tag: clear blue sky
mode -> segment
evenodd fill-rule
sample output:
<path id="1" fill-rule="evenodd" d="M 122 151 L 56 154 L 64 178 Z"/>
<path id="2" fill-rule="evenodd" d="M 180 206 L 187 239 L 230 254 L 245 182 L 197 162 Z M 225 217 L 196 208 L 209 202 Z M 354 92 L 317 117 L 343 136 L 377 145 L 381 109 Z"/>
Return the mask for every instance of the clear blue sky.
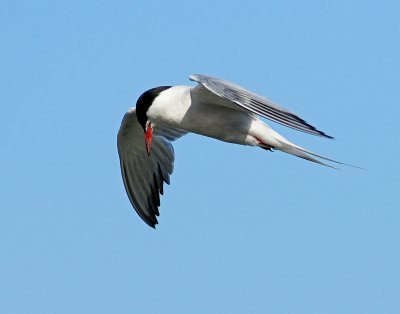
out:
<path id="1" fill-rule="evenodd" d="M 0 139 L 1 143 L 0 166 L 0 313 L 169 313 L 173 314 L 250 313 L 333 313 L 400 313 L 400 174 L 399 159 L 400 5 L 397 1 L 230 1 L 23 1 L 2 1 L 0 13 Z M 131 207 L 122 184 L 116 147 L 116 135 L 123 115 L 143 91 L 159 85 L 191 84 L 186 77 L 193 73 L 208 74 L 227 79 L 262 94 L 291 109 L 319 128 L 336 137 L 333 141 L 302 134 L 271 123 L 279 132 L 300 145 L 339 160 L 365 167 L 367 171 L 352 169 L 336 171 L 279 153 L 227 144 L 192 134 L 174 143 L 176 155 L 175 172 L 162 200 L 160 224 L 155 231 L 144 224 Z"/>

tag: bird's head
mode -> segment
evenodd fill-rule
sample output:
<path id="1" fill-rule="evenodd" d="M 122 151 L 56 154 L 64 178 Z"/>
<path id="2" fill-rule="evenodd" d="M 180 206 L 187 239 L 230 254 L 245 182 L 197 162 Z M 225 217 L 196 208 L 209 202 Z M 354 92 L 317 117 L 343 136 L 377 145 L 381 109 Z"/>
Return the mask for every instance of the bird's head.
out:
<path id="1" fill-rule="evenodd" d="M 151 146 L 153 135 L 153 127 L 152 123 L 147 115 L 148 110 L 151 106 L 159 94 L 163 91 L 170 88 L 172 86 L 158 86 L 160 87 L 153 88 L 143 93 L 138 99 L 136 105 L 136 111 L 137 119 L 144 131 L 144 136 L 146 149 L 149 156 L 151 152 Z"/>

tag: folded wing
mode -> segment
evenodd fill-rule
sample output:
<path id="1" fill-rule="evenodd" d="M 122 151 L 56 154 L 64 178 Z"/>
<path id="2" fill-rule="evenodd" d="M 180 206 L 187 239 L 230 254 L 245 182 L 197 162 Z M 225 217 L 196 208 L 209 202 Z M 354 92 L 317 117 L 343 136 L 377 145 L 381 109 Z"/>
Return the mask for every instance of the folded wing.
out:
<path id="1" fill-rule="evenodd" d="M 204 75 L 191 75 L 188 79 L 199 83 L 197 88 L 201 89 L 203 87 L 210 92 L 251 112 L 273 121 L 294 129 L 307 133 L 328 138 L 332 138 L 332 137 L 317 129 L 295 114 L 264 97 L 249 91 L 233 83 L 223 80 Z"/>

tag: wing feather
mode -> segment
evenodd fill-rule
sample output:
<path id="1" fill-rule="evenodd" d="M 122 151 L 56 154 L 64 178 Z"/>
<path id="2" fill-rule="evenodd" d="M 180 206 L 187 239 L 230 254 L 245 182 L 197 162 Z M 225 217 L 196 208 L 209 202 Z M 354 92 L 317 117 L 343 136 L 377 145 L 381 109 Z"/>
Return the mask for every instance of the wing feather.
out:
<path id="1" fill-rule="evenodd" d="M 208 91 L 219 97 L 232 103 L 232 106 L 236 105 L 260 116 L 291 128 L 307 133 L 328 138 L 334 138 L 317 129 L 295 114 L 285 108 L 278 105 L 266 98 L 249 91 L 233 83 L 227 81 L 204 75 L 191 75 L 189 79 L 200 84 L 196 88 L 200 92 Z M 220 105 L 226 105 L 226 102 Z"/>
<path id="2" fill-rule="evenodd" d="M 126 192 L 131 203 L 140 217 L 150 226 L 154 228 L 157 223 L 157 216 L 159 216 L 160 194 L 163 194 L 163 188 L 164 182 L 170 184 L 170 176 L 173 172 L 174 154 L 173 146 L 168 140 L 175 140 L 186 133 L 180 130 L 160 129 L 153 134 L 152 148 L 152 152 L 149 157 L 146 152 L 143 131 L 136 117 L 136 109 L 131 109 L 125 115 L 118 133 L 118 149 L 120 160 L 121 172 Z"/>

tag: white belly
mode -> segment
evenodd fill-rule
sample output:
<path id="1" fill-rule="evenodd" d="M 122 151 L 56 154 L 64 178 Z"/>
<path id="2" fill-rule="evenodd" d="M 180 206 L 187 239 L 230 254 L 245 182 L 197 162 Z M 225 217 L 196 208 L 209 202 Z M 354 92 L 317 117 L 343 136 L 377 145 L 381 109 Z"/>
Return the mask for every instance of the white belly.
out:
<path id="1" fill-rule="evenodd" d="M 163 125 L 214 138 L 227 142 L 245 145 L 257 146 L 261 137 L 266 144 L 272 130 L 265 124 L 252 114 L 242 110 L 237 110 L 215 104 L 207 104 L 196 102 L 192 102 L 190 94 L 191 87 L 187 86 L 176 86 L 167 90 L 157 97 L 147 112 L 147 117 L 155 126 L 159 125 Z"/>

